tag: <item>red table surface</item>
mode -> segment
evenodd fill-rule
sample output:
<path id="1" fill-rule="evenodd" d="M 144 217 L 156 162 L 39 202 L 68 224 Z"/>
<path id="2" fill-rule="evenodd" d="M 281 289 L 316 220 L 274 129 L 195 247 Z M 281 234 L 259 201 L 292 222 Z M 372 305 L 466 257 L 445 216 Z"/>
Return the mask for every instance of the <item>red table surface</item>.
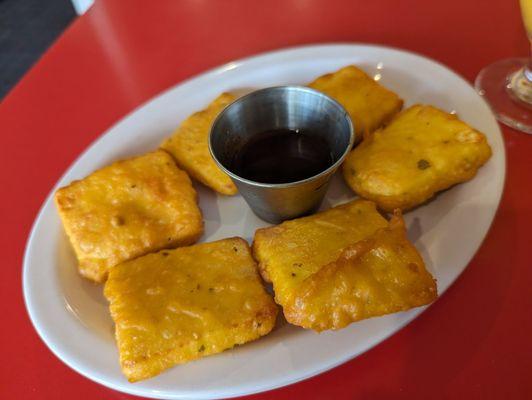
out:
<path id="1" fill-rule="evenodd" d="M 0 283 L 2 314 L 0 380 L 0 399 L 125 399 L 130 398 L 89 381 L 68 368 L 49 351 L 35 333 L 25 310 L 21 290 L 22 256 L 29 230 L 38 210 L 52 186 L 83 149 L 120 118 L 162 90 L 196 74 L 230 60 L 281 47 L 320 42 L 362 42 L 383 44 L 415 51 L 444 63 L 472 82 L 480 68 L 501 58 L 527 55 L 528 47 L 516 0 L 374 1 L 277 0 L 259 1 L 232 0 L 97 1 L 89 12 L 76 20 L 0 105 L 1 158 L 0 179 L 0 212 L 3 274 Z M 506 186 L 499 212 L 479 252 L 461 277 L 432 307 L 404 329 L 364 355 L 319 376 L 291 386 L 253 396 L 249 399 L 330 399 L 433 398 L 502 399 L 532 398 L 532 233 L 532 137 L 503 127 L 508 160 Z"/>

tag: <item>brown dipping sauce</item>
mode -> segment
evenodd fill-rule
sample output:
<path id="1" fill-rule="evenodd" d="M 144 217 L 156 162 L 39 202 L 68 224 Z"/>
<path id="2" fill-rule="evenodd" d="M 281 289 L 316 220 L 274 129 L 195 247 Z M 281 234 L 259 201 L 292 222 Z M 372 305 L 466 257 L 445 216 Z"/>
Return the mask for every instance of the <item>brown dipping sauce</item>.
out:
<path id="1" fill-rule="evenodd" d="M 333 164 L 333 157 L 328 143 L 322 138 L 307 131 L 299 130 L 280 129 L 268 131 L 255 135 L 243 146 L 234 159 L 230 169 L 240 177 L 257 182 L 273 184 L 288 183 L 303 180 L 316 175 L 325 170 Z"/>

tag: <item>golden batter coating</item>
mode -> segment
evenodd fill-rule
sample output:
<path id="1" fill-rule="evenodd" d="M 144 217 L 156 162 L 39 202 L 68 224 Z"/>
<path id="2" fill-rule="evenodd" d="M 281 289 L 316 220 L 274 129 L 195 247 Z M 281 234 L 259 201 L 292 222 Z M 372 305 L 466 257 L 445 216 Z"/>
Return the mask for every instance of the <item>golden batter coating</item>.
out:
<path id="1" fill-rule="evenodd" d="M 425 267 L 423 260 L 413 245 L 408 241 L 403 220 L 399 212 L 393 216 L 388 227 L 379 229 L 367 238 L 345 248 L 338 259 L 322 267 L 319 271 L 305 279 L 294 291 L 289 301 L 284 307 L 284 312 L 291 323 L 318 331 L 329 329 L 340 329 L 355 321 L 405 310 L 431 303 L 437 298 L 436 283 Z"/>
<path id="2" fill-rule="evenodd" d="M 308 86 L 324 93 L 335 99 L 344 107 L 349 114 L 354 124 L 357 140 L 363 136 L 377 129 L 389 121 L 395 114 L 401 110 L 404 101 L 398 97 L 398 95 L 382 86 L 360 69 L 354 66 L 347 66 L 335 72 L 324 75 L 311 82 Z"/>
<path id="3" fill-rule="evenodd" d="M 191 176 L 207 186 L 220 193 L 226 195 L 233 195 L 237 193 L 237 189 L 230 177 L 219 168 L 211 156 L 208 147 L 208 140 L 211 127 L 215 119 L 224 108 L 237 98 L 229 93 L 223 93 L 212 102 L 205 110 L 197 112 L 187 118 L 173 134 L 161 144 L 161 148 L 169 152 L 176 160 L 179 166 L 189 173 Z"/>
<path id="4" fill-rule="evenodd" d="M 273 283 L 276 302 L 285 308 L 289 304 L 298 287 L 309 277 L 316 273 L 324 266 L 337 260 L 345 248 L 369 236 L 379 229 L 387 226 L 387 222 L 377 211 L 374 203 L 363 200 L 356 200 L 307 217 L 286 221 L 279 225 L 267 228 L 260 229 L 256 231 L 253 244 L 253 253 L 255 258 L 259 263 L 259 269 L 264 279 Z M 285 309 L 285 315 L 289 322 L 293 322 L 287 314 Z"/>
<path id="5" fill-rule="evenodd" d="M 437 192 L 473 178 L 478 170 L 491 156 L 491 149 L 484 135 L 458 119 L 456 115 L 449 114 L 431 106 L 415 105 L 400 113 L 383 129 L 377 131 L 370 135 L 348 155 L 343 165 L 343 174 L 348 185 L 360 196 L 376 202 L 381 210 L 390 211 L 395 209 L 408 210 L 425 202 Z"/>
<path id="6" fill-rule="evenodd" d="M 201 212 L 197 204 L 197 195 L 186 173 L 178 168 L 171 156 L 162 150 L 158 150 L 145 155 L 117 162 L 99 170 L 86 177 L 58 190 L 55 195 L 55 201 L 66 232 L 75 251 L 79 264 L 79 272 L 85 277 L 97 282 L 104 282 L 110 268 L 122 262 L 160 249 L 192 244 L 197 241 L 203 232 L 203 224 Z"/>
<path id="7" fill-rule="evenodd" d="M 110 303 L 110 311 L 116 326 L 115 333 L 120 355 L 120 363 L 124 374 L 132 382 L 152 377 L 169 368 L 201 357 L 221 352 L 234 346 L 254 340 L 270 332 L 274 326 L 278 308 L 263 287 L 247 242 L 240 238 L 231 238 L 218 241 L 154 253 L 118 265 L 111 270 L 104 292 Z"/>

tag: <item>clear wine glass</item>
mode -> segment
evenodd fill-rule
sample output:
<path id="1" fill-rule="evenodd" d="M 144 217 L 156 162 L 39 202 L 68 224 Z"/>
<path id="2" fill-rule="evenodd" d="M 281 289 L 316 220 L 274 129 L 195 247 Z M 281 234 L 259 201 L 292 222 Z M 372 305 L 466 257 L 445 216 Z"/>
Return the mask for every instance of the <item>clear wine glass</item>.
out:
<path id="1" fill-rule="evenodd" d="M 520 131 L 532 134 L 532 57 L 527 58 L 512 58 L 499 61 L 486 67 L 480 72 L 475 81 L 475 86 L 479 94 L 487 100 L 498 119 L 505 124 Z M 521 10 L 524 23 L 531 46 L 532 52 L 532 0 L 520 0 Z"/>

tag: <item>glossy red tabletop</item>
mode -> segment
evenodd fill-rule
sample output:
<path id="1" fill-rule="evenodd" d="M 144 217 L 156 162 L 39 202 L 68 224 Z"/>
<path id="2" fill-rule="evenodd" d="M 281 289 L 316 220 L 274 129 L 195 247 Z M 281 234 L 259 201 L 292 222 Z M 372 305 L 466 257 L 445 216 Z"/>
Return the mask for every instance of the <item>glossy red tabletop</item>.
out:
<path id="1" fill-rule="evenodd" d="M 234 59 L 281 47 L 320 42 L 363 42 L 395 46 L 420 53 L 446 64 L 472 82 L 481 67 L 502 58 L 527 55 L 528 47 L 516 0 L 448 0 L 444 1 L 410 0 L 335 1 L 321 0 L 164 0 L 152 1 L 98 0 L 89 12 L 76 20 L 0 105 L 0 188 L 0 234 L 2 246 L 2 276 L 0 280 L 1 330 L 0 399 L 127 399 L 132 397 L 106 389 L 80 376 L 57 359 L 39 339 L 30 322 L 24 306 L 21 288 L 22 255 L 31 225 L 50 188 L 84 148 L 120 118 L 162 90 L 196 74 Z M 507 152 L 507 181 L 501 205 L 491 230 L 475 258 L 454 285 L 429 309 L 407 327 L 367 353 L 331 371 L 298 384 L 249 397 L 253 399 L 385 399 L 523 399 L 532 397 L 532 137 L 502 126 Z"/>

